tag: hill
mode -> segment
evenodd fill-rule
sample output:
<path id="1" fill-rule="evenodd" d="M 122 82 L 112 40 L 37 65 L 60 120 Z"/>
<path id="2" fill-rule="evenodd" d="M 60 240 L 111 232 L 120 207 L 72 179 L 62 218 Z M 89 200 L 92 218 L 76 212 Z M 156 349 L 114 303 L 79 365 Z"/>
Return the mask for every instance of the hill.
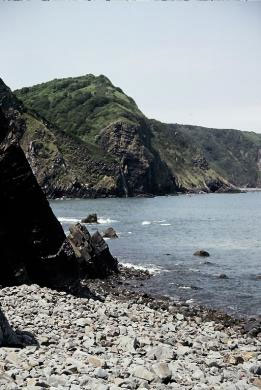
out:
<path id="1" fill-rule="evenodd" d="M 24 105 L 28 130 L 24 137 L 22 145 L 42 187 L 49 196 L 129 196 L 149 193 L 154 194 L 173 193 L 179 191 L 195 191 L 218 192 L 234 190 L 234 186 L 242 187 L 246 186 L 253 187 L 261 186 L 261 135 L 229 129 L 220 130 L 187 125 L 167 124 L 148 119 L 139 109 L 133 99 L 127 96 L 120 88 L 116 87 L 104 76 L 87 75 L 73 78 L 57 79 L 28 88 L 23 88 L 14 92 L 17 97 Z"/>

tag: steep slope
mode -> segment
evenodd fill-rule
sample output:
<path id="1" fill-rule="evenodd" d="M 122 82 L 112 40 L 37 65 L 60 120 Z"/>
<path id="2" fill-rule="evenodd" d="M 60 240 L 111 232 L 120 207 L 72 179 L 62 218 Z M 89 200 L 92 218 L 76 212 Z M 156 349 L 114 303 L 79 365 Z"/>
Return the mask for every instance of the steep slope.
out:
<path id="1" fill-rule="evenodd" d="M 72 249 L 67 247 L 66 240 L 62 227 L 54 215 L 46 199 L 35 178 L 23 152 L 19 144 L 21 138 L 26 130 L 26 126 L 21 114 L 23 108 L 0 78 L 0 205 L 1 216 L 0 229 L 1 264 L 0 285 L 8 285 L 32 282 L 44 285 L 53 285 L 57 286 L 61 283 L 78 277 L 78 264 Z"/>
<path id="2" fill-rule="evenodd" d="M 63 196 L 129 196 L 147 193 L 157 193 L 175 192 L 177 188 L 173 175 L 150 144 L 151 133 L 149 124 L 132 99 L 126 96 L 119 88 L 115 88 L 106 77 L 89 75 L 81 77 L 57 80 L 17 91 L 16 94 L 25 104 L 27 111 L 24 115 L 28 129 L 22 141 L 23 148 L 40 184 L 47 195 L 52 197 Z"/>
<path id="3" fill-rule="evenodd" d="M 74 78 L 60 79 L 15 91 L 16 95 L 28 108 L 27 119 L 31 131 L 22 143 L 30 162 L 42 187 L 49 196 L 108 196 L 135 195 L 147 193 L 158 194 L 180 191 L 221 191 L 234 190 L 233 186 L 260 186 L 261 154 L 261 135 L 233 130 L 220 130 L 174 124 L 164 124 L 154 120 L 148 120 L 137 107 L 136 103 L 119 88 L 115 87 L 105 76 L 86 75 Z M 55 137 L 56 141 L 49 142 L 51 135 L 42 138 L 35 129 L 39 126 L 31 119 L 36 117 L 36 112 L 46 119 L 37 118 Z M 39 150 L 45 150 L 46 157 L 52 155 L 49 171 L 39 155 Z M 51 182 L 55 182 L 54 177 L 61 177 L 50 192 Z M 36 147 L 32 139 L 32 133 L 37 138 Z M 43 145 L 38 148 L 39 141 Z"/>
<path id="4" fill-rule="evenodd" d="M 153 145 L 159 152 L 161 157 L 176 174 L 178 184 L 184 188 L 203 188 L 206 184 L 211 189 L 218 175 L 238 187 L 261 187 L 261 135 L 250 132 L 246 132 L 228 129 L 212 129 L 196 126 L 173 124 L 164 124 L 152 119 L 151 124 L 153 135 Z"/>
<path id="5" fill-rule="evenodd" d="M 120 196 L 124 194 L 124 189 L 122 177 L 116 161 L 108 155 L 104 155 L 101 149 L 97 146 L 89 144 L 58 129 L 49 123 L 34 112 L 26 109 L 23 114 L 27 129 L 21 141 L 21 145 L 42 189 L 48 197 L 53 198 L 65 196 L 78 197 L 107 196 Z"/>

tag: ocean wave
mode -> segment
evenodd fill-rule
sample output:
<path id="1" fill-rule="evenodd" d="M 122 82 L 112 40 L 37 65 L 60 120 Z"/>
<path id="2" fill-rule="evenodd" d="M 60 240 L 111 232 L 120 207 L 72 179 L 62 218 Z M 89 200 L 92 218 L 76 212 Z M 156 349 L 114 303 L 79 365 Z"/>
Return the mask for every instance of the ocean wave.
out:
<path id="1" fill-rule="evenodd" d="M 62 222 L 67 223 L 76 223 L 82 221 L 79 219 L 74 218 L 62 217 L 58 217 L 58 221 L 64 223 Z"/>
<path id="2" fill-rule="evenodd" d="M 163 223 L 167 221 L 165 220 L 155 220 L 152 222 L 157 223 Z"/>
<path id="3" fill-rule="evenodd" d="M 138 270 L 147 271 L 151 274 L 157 274 L 162 272 L 165 271 L 167 271 L 158 266 L 151 264 L 145 265 L 138 265 L 130 263 L 122 263 L 122 262 L 120 263 L 123 267 L 128 268 L 133 268 Z"/>
<path id="4" fill-rule="evenodd" d="M 102 218 L 98 218 L 98 223 L 103 224 L 109 224 L 119 222 L 118 220 L 114 220 L 109 218 L 104 218 L 100 217 Z"/>
<path id="5" fill-rule="evenodd" d="M 171 226 L 171 224 L 169 223 L 160 223 L 161 226 Z"/>
<path id="6" fill-rule="evenodd" d="M 150 225 L 152 223 L 149 221 L 144 221 L 143 220 L 142 225 Z"/>

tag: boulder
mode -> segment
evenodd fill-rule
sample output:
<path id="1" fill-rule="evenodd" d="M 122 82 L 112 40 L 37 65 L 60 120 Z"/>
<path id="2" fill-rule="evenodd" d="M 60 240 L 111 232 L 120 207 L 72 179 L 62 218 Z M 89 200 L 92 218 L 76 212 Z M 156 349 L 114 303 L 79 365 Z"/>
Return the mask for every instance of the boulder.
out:
<path id="1" fill-rule="evenodd" d="M 97 214 L 95 213 L 91 214 L 90 213 L 87 217 L 82 219 L 81 222 L 84 223 L 98 223 L 96 224 L 100 223 L 98 221 Z"/>
<path id="2" fill-rule="evenodd" d="M 15 331 L 12 329 L 5 316 L 1 309 L 0 310 L 0 347 L 2 346 L 13 347 L 24 347 L 30 345 L 37 345 L 37 342 L 33 335 L 29 332 Z"/>
<path id="3" fill-rule="evenodd" d="M 103 233 L 103 237 L 108 238 L 118 238 L 118 236 L 115 230 L 111 227 L 107 228 Z"/>
<path id="4" fill-rule="evenodd" d="M 1 266 L 0 285 L 9 285 L 33 282 L 40 285 L 48 285 L 57 286 L 68 282 L 78 277 L 78 265 L 72 249 L 67 241 L 61 225 L 54 215 L 45 196 L 38 184 L 23 152 L 19 144 L 21 137 L 27 128 L 21 114 L 23 107 L 0 78 L 0 205 L 0 251 Z"/>
<path id="5" fill-rule="evenodd" d="M 209 257 L 210 255 L 207 251 L 203 250 L 199 250 L 195 252 L 194 255 L 194 256 Z"/>
<path id="6" fill-rule="evenodd" d="M 107 276 L 113 272 L 118 272 L 118 261 L 110 254 L 109 248 L 107 244 L 104 240 L 99 232 L 97 231 L 91 236 L 86 226 L 79 223 L 70 227 L 70 232 L 68 239 L 70 243 L 73 248 L 76 255 L 79 263 L 81 267 L 81 276 L 91 278 L 103 278 Z"/>

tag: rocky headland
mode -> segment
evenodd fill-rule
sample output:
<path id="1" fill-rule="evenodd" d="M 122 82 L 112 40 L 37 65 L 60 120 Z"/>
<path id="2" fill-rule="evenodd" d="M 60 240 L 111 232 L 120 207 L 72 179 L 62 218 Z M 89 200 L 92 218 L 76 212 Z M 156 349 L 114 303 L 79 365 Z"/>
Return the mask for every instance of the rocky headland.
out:
<path id="1" fill-rule="evenodd" d="M 239 187 L 261 187 L 261 136 L 252 132 L 247 132 L 230 129 L 218 129 L 187 125 L 162 123 L 156 120 L 148 119 L 140 110 L 132 98 L 128 96 L 119 88 L 114 86 L 107 77 L 102 75 L 97 77 L 90 74 L 86 76 L 57 79 L 28 88 L 23 88 L 14 92 L 23 108 L 22 114 L 27 126 L 21 142 L 22 147 L 41 187 L 49 198 L 65 197 L 94 197 L 156 195 L 191 192 L 234 192 Z"/>
<path id="2" fill-rule="evenodd" d="M 34 175 L 36 167 L 31 159 L 30 165 L 21 146 L 24 135 L 28 133 L 27 111 L 23 105 L 1 81 L 0 86 L 0 200 L 1 213 L 0 228 L 1 265 L 0 282 L 0 389 L 81 389 L 94 390 L 143 389 L 219 389 L 244 390 L 260 388 L 261 362 L 260 319 L 251 320 L 247 323 L 218 312 L 195 306 L 188 302 L 175 302 L 165 298 L 155 298 L 141 292 L 141 284 L 150 276 L 146 273 L 122 268 L 111 254 L 107 244 L 98 231 L 91 235 L 85 226 L 78 223 L 70 228 L 70 234 L 66 237 Z M 137 173 L 133 172 L 123 154 L 123 148 L 117 148 L 105 142 L 112 152 L 125 162 L 122 178 L 123 188 L 138 188 L 141 195 L 144 190 L 142 182 L 160 186 L 161 182 L 150 175 L 163 165 L 155 160 L 155 155 L 140 144 L 140 128 L 132 124 L 133 144 L 125 125 L 125 137 L 128 141 L 130 155 L 134 144 L 138 146 L 147 159 L 142 165 L 136 158 Z M 49 143 L 48 149 L 36 143 L 30 146 L 44 157 L 47 149 L 57 157 L 56 163 L 64 174 L 70 173 L 58 149 Z M 120 142 L 119 132 L 123 129 L 119 124 L 113 138 Z M 107 128 L 103 135 L 106 141 L 111 130 Z M 38 131 L 44 131 L 42 119 Z M 46 169 L 54 167 L 52 159 Z M 138 157 L 136 147 L 133 155 Z M 83 143 L 79 150 L 85 150 Z"/>

